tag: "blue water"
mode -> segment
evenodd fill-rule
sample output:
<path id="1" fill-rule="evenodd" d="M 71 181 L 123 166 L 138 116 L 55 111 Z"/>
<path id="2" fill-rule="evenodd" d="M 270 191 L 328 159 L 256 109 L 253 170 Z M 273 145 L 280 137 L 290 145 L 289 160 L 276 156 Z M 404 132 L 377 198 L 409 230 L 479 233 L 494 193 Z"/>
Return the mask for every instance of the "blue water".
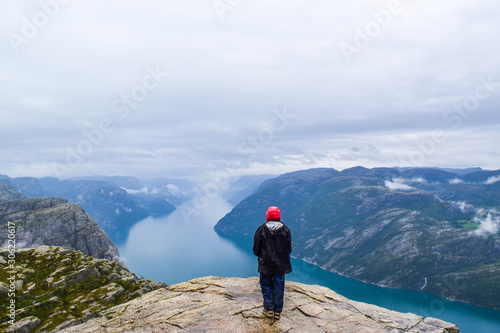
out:
<path id="1" fill-rule="evenodd" d="M 199 277 L 212 275 L 217 276 L 246 277 L 257 276 L 257 262 L 251 251 L 251 244 L 245 243 L 236 244 L 229 240 L 220 237 L 213 231 L 213 227 L 220 218 L 233 208 L 222 199 L 216 198 L 207 207 L 187 220 L 178 210 L 167 217 L 158 219 L 148 218 L 135 225 L 131 230 L 127 242 L 119 246 L 120 253 L 125 260 L 127 266 L 138 276 L 173 284 Z M 500 332 L 500 312 L 457 302 L 452 302 L 442 298 L 422 292 L 384 288 L 361 282 L 322 270 L 316 266 L 294 259 L 292 260 L 293 272 L 287 276 L 287 280 L 325 286 L 350 299 L 377 305 L 400 312 L 411 312 L 422 316 L 438 318 L 456 324 L 463 333 L 490 332 Z"/>

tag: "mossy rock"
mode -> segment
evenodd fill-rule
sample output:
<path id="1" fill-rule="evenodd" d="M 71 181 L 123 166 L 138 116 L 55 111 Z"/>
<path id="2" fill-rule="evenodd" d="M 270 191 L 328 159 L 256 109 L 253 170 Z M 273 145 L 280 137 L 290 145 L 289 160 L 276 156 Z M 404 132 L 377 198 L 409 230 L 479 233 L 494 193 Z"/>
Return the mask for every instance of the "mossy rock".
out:
<path id="1" fill-rule="evenodd" d="M 139 279 L 122 264 L 88 256 L 80 252 L 52 246 L 43 246 L 38 248 L 18 250 L 15 257 L 15 265 L 11 268 L 5 260 L 0 260 L 0 278 L 2 289 L 0 293 L 0 309 L 1 313 L 7 313 L 7 305 L 10 301 L 8 292 L 9 286 L 7 278 L 14 275 L 19 289 L 15 293 L 16 307 L 16 323 L 28 322 L 31 331 L 49 332 L 83 322 L 116 305 L 124 303 L 138 297 L 153 286 L 157 288 L 166 287 L 166 284 L 157 284 L 145 279 Z M 8 322 L 9 318 L 2 318 L 0 324 L 0 331 L 6 330 L 11 326 Z M 0 258 L 5 259 L 5 249 L 0 249 Z"/>

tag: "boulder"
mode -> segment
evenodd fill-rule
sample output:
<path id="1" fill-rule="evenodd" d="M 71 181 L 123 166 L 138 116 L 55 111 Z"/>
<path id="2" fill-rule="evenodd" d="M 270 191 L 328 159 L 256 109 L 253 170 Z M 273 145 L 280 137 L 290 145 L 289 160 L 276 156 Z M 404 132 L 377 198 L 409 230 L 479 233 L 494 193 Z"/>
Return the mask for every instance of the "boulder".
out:
<path id="1" fill-rule="evenodd" d="M 16 322 L 5 331 L 8 333 L 28 333 L 32 331 L 33 329 L 39 325 L 41 321 L 37 318 L 33 316 L 32 316 L 25 318 L 17 322 Z"/>

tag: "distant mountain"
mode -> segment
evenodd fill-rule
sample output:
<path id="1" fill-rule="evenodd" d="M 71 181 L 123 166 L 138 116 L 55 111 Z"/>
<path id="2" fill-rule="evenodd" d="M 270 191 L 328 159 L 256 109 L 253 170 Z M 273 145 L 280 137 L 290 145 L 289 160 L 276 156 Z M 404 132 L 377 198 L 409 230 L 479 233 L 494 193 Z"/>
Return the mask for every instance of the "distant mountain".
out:
<path id="1" fill-rule="evenodd" d="M 23 197 L 21 193 L 12 187 L 6 184 L 2 183 L 0 183 L 0 202 L 2 202 L 12 200 L 19 199 Z"/>
<path id="2" fill-rule="evenodd" d="M 474 167 L 476 168 L 467 168 L 463 169 L 453 168 L 442 168 L 442 170 L 449 172 L 454 173 L 460 176 L 463 176 L 472 173 L 485 171 L 483 169 L 479 167 Z"/>
<path id="3" fill-rule="evenodd" d="M 81 252 L 61 247 L 51 246 L 42 246 L 34 248 L 18 249 L 15 254 L 16 265 L 14 269 L 7 266 L 8 255 L 11 254 L 7 248 L 0 248 L 0 281 L 7 281 L 8 276 L 16 275 L 16 316 L 12 324 L 8 309 L 9 299 L 8 294 L 9 286 L 3 282 L 0 282 L 0 310 L 4 315 L 0 320 L 0 332 L 59 332 L 63 329 L 85 322 L 100 315 L 105 311 L 119 304 L 125 303 L 153 290 L 167 287 L 166 283 L 159 283 L 137 277 L 119 262 L 111 262 L 86 255 Z M 103 332 L 102 328 L 94 332 Z"/>
<path id="4" fill-rule="evenodd" d="M 189 181 L 176 179 L 158 178 L 142 182 L 143 186 L 137 189 L 126 188 L 127 192 L 131 195 L 142 200 L 155 200 L 164 199 L 176 206 L 180 205 L 188 200 L 192 196 L 192 192 L 195 184 Z"/>
<path id="5" fill-rule="evenodd" d="M 83 209 L 79 204 L 69 202 L 62 198 L 24 198 L 0 203 L 0 226 L 2 230 L 8 230 L 8 225 L 15 225 L 15 242 L 17 248 L 23 248 L 44 245 L 62 246 L 69 249 L 78 250 L 85 254 L 111 261 L 120 260 L 118 250 L 109 237 Z M 8 233 L 6 232 L 0 235 L 0 245 L 5 247 L 9 245 Z"/>
<path id="6" fill-rule="evenodd" d="M 255 192 L 264 181 L 273 178 L 277 175 L 253 175 L 251 176 L 243 176 L 239 178 L 235 181 L 230 184 L 229 188 L 225 190 L 223 194 L 223 198 L 233 206 L 238 204 L 239 202 Z"/>
<path id="7" fill-rule="evenodd" d="M 274 204 L 280 207 L 283 221 L 290 227 L 293 237 L 293 256 L 317 265 L 324 269 L 367 282 L 389 287 L 423 290 L 450 298 L 498 309 L 500 305 L 500 187 L 500 171 L 484 171 L 462 174 L 436 169 L 421 169 L 372 168 L 357 167 L 340 171 L 332 169 L 314 169 L 286 174 L 264 182 L 256 192 L 242 201 L 228 214 L 216 224 L 215 229 L 221 235 L 235 239 L 247 238 L 247 247 L 258 226 L 265 221 L 266 208 Z"/>
<path id="8" fill-rule="evenodd" d="M 155 216 L 166 215 L 175 210 L 174 206 L 164 199 L 159 201 L 155 198 L 136 198 L 124 189 L 110 182 L 102 180 L 60 180 L 53 178 L 43 178 L 39 181 L 49 196 L 62 196 L 70 201 L 79 203 L 98 223 L 110 236 L 113 241 L 117 243 L 121 243 L 127 239 L 129 229 L 137 222 L 149 216 Z"/>
<path id="9" fill-rule="evenodd" d="M 125 190 L 135 200 L 140 201 L 146 205 L 148 205 L 148 201 L 152 201 L 157 204 L 159 199 L 164 200 L 175 206 L 177 206 L 188 200 L 195 185 L 189 181 L 181 179 L 159 178 L 148 180 L 141 180 L 135 177 L 121 176 L 92 176 L 88 177 L 83 177 L 73 178 L 70 180 L 100 181 L 112 184 Z"/>
<path id="10" fill-rule="evenodd" d="M 120 187 L 123 187 L 135 189 L 139 189 L 143 187 L 143 184 L 138 178 L 129 176 L 105 176 L 95 175 L 97 176 L 75 177 L 69 179 L 74 180 L 97 181 L 102 181 L 112 183 Z"/>
<path id="11" fill-rule="evenodd" d="M 469 174 L 469 173 L 480 172 L 484 171 L 482 168 L 478 167 L 473 167 L 471 168 L 419 168 L 422 169 L 428 169 L 441 170 L 447 172 L 453 173 L 457 175 L 462 176 Z M 406 167 L 404 168 L 398 167 L 397 170 L 402 171 L 408 170 L 415 169 L 414 167 Z"/>
<path id="12" fill-rule="evenodd" d="M 4 183 L 14 188 L 20 192 L 24 197 L 42 197 L 47 195 L 44 190 L 40 184 L 38 178 L 28 177 L 11 178 L 9 177 L 0 175 L 0 183 Z"/>
<path id="13" fill-rule="evenodd" d="M 148 190 L 142 182 L 136 178 L 119 176 L 113 177 L 100 176 L 79 178 L 64 180 L 48 177 L 40 179 L 28 177 L 14 178 L 0 175 L 0 183 L 9 186 L 25 197 L 31 198 L 42 197 L 62 197 L 72 202 L 78 203 L 88 212 L 116 243 L 121 243 L 127 239 L 129 229 L 137 222 L 149 216 L 162 216 L 167 215 L 174 211 L 175 207 L 169 200 L 179 203 L 187 200 L 185 196 L 180 190 L 174 193 L 177 188 L 172 184 L 169 190 L 168 186 L 162 191 L 161 187 Z M 139 190 L 128 189 L 137 187 Z"/>

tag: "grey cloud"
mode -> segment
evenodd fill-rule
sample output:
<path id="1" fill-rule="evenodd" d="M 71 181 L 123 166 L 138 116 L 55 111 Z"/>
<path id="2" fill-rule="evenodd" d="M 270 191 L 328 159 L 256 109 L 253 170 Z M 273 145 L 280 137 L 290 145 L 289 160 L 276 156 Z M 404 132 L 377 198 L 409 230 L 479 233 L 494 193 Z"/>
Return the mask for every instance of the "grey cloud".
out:
<path id="1" fill-rule="evenodd" d="M 359 164 L 392 166 L 401 162 L 398 157 L 412 152 L 437 129 L 448 130 L 450 138 L 423 161 L 426 165 L 456 166 L 469 163 L 490 168 L 500 168 L 496 129 L 500 121 L 498 110 L 500 86 L 467 117 L 461 116 L 459 128 L 450 128 L 455 123 L 443 121 L 443 114 L 455 103 L 474 93 L 480 77 L 492 74 L 500 82 L 499 45 L 495 42 L 500 25 L 495 14 L 500 8 L 500 4 L 486 0 L 400 2 L 403 10 L 348 63 L 339 48 L 340 42 L 353 43 L 356 28 L 364 29 L 374 13 L 387 8 L 387 1 L 349 3 L 337 1 L 250 1 L 238 6 L 221 20 L 210 2 L 188 1 L 99 1 L 69 2 L 16 54 L 8 43 L 9 32 L 21 32 L 23 16 L 29 19 L 41 6 L 31 1 L 8 2 L 0 5 L 0 36 L 4 36 L 0 64 L 0 85 L 3 93 L 0 103 L 1 173 L 17 176 L 34 174 L 51 176 L 51 162 L 65 163 L 68 147 L 75 149 L 87 138 L 83 132 L 95 130 L 103 119 L 111 119 L 115 130 L 105 134 L 74 171 L 74 175 L 101 174 L 121 174 L 192 175 L 223 168 L 232 160 L 245 165 L 239 172 L 265 172 L 326 165 L 341 168 Z M 125 117 L 113 110 L 113 102 L 142 83 L 147 66 L 158 66 L 170 75 Z M 268 142 L 260 143 L 255 152 L 244 154 L 238 148 L 250 137 L 257 137 L 273 116 L 273 109 L 285 107 L 297 117 Z"/>

